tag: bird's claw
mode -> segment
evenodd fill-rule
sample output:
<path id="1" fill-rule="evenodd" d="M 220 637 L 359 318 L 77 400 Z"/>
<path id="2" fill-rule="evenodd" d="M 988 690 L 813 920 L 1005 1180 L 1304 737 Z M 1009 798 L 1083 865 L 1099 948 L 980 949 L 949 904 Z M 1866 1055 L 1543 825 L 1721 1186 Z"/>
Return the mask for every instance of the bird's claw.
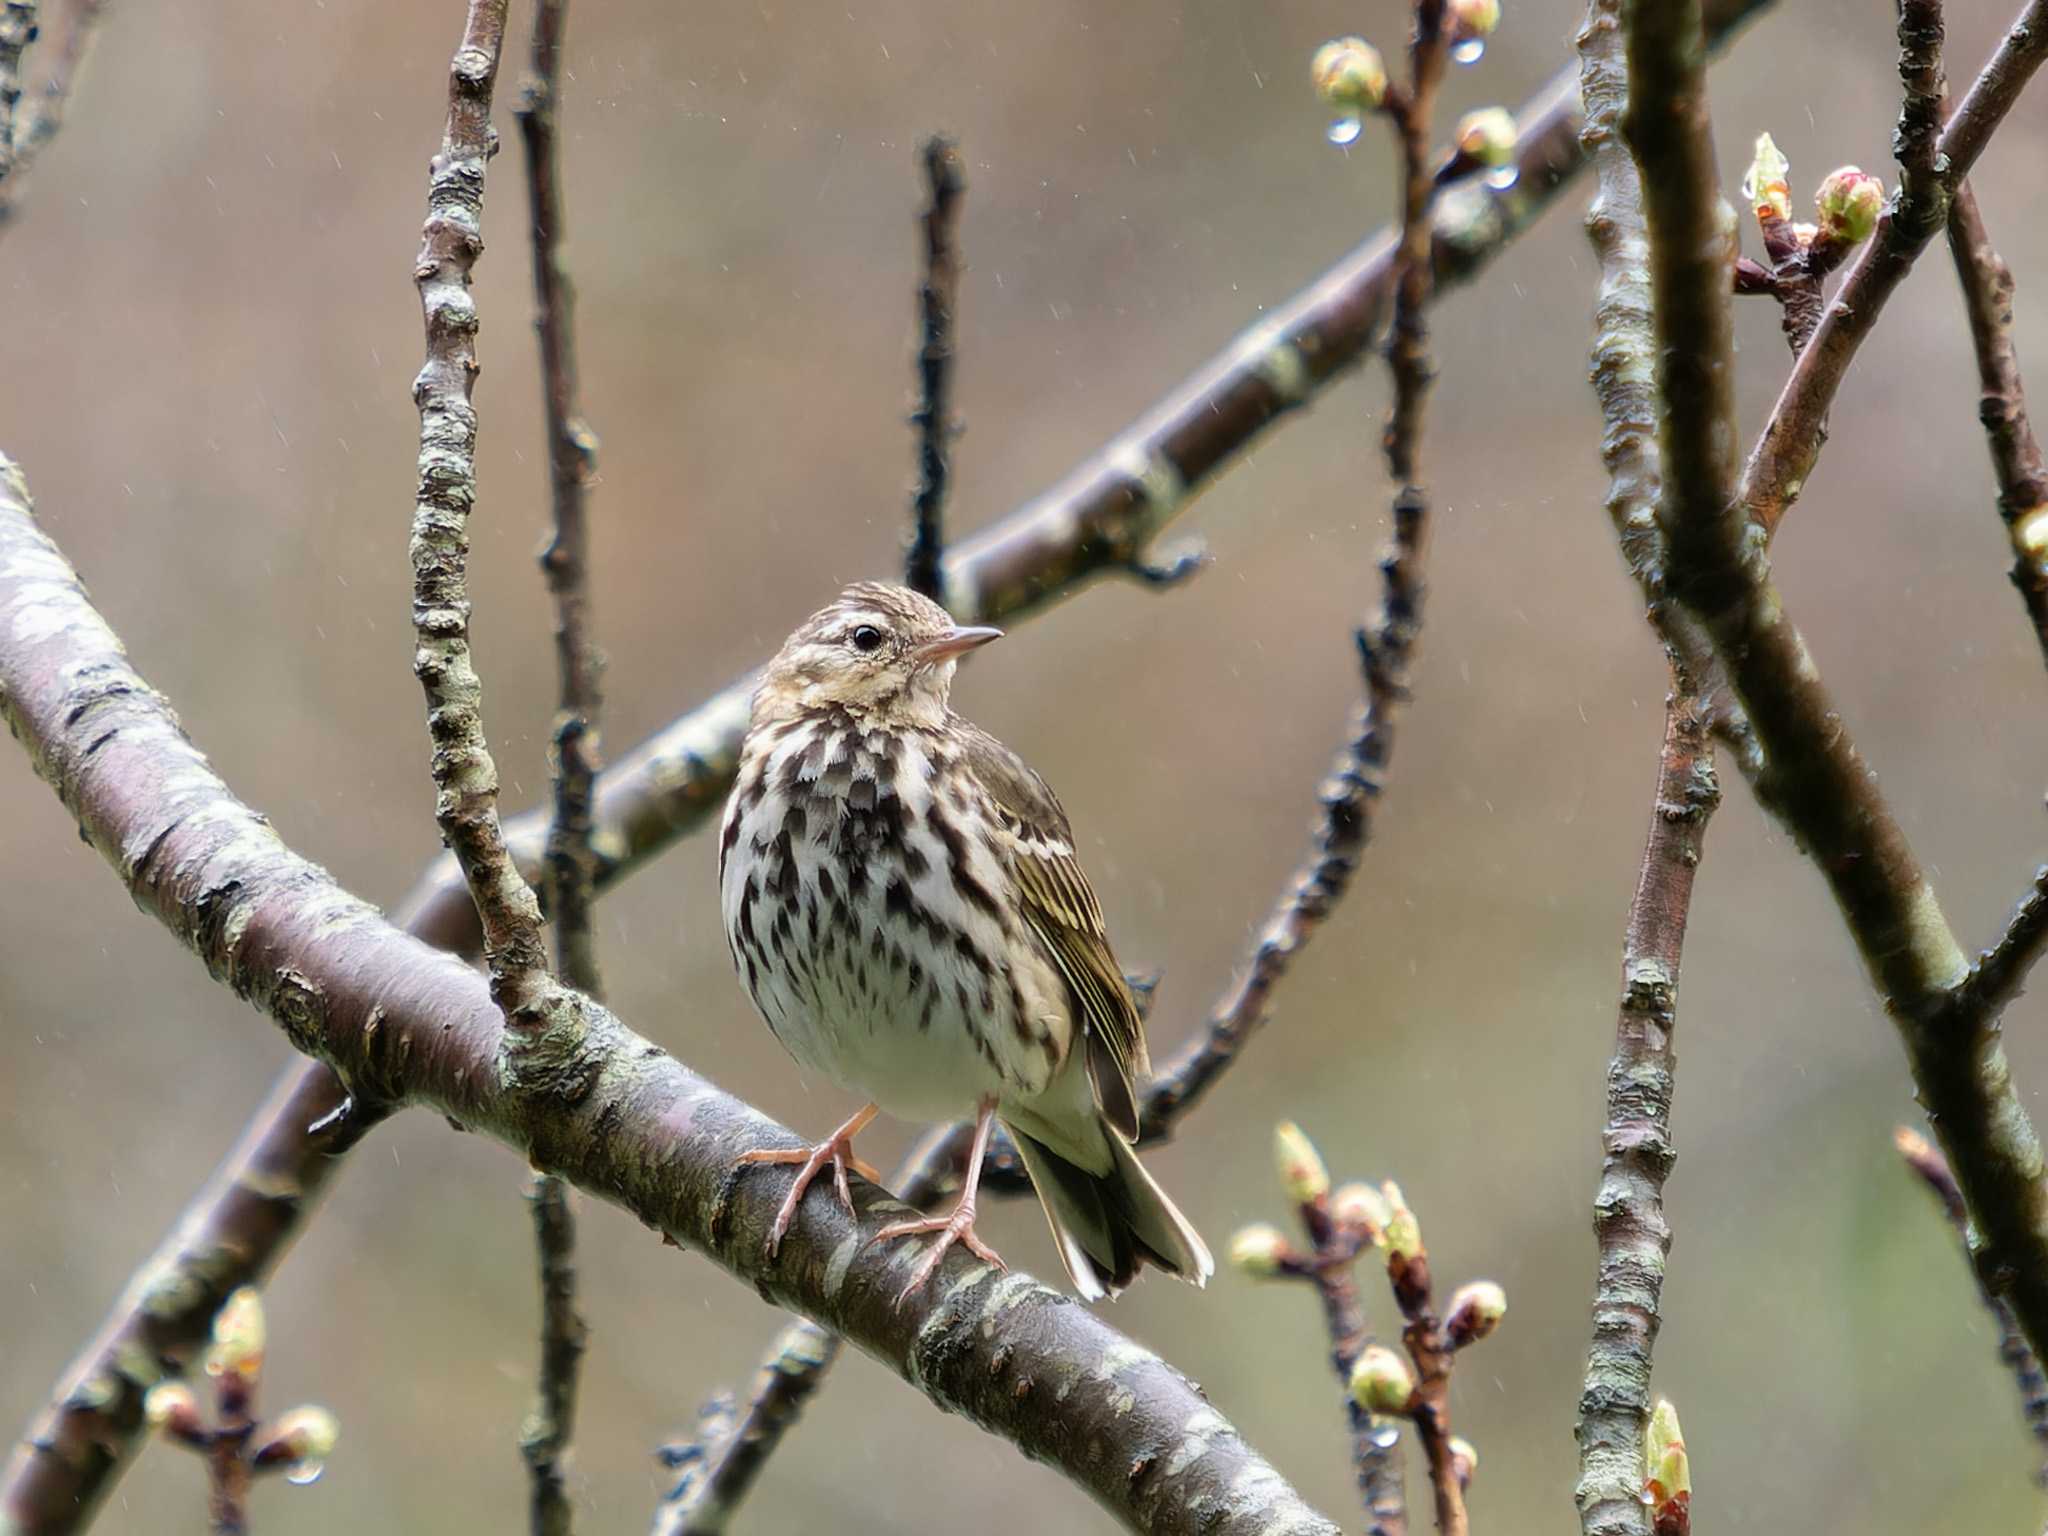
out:
<path id="1" fill-rule="evenodd" d="M 963 1201 L 948 1215 L 908 1219 L 885 1226 L 870 1239 L 871 1243 L 903 1237 L 936 1234 L 937 1240 L 919 1262 L 909 1281 L 897 1295 L 894 1305 L 899 1309 L 928 1282 L 950 1248 L 957 1243 L 965 1246 L 979 1258 L 999 1269 L 1008 1269 L 1005 1261 L 974 1232 L 975 1207 L 973 1201 Z"/>

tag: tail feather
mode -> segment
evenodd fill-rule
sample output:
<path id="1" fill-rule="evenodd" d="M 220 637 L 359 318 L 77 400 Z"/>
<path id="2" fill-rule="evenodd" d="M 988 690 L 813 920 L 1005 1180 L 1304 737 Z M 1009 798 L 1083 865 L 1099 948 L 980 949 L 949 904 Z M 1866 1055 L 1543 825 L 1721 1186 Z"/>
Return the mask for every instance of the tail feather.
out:
<path id="1" fill-rule="evenodd" d="M 1105 1136 L 1112 1154 L 1109 1171 L 1097 1175 L 1063 1157 L 1046 1144 L 1006 1121 L 1005 1125 L 1027 1168 L 1074 1288 L 1088 1301 L 1115 1296 L 1130 1283 L 1147 1261 L 1200 1287 L 1213 1272 L 1213 1258 L 1197 1232 L 1143 1167 L 1132 1148 L 1112 1131 Z"/>

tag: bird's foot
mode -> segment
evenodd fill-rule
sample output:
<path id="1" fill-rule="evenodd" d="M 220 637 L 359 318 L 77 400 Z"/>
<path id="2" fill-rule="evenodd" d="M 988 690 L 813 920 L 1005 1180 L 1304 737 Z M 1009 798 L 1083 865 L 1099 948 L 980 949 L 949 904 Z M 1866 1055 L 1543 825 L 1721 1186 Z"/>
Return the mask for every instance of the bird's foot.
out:
<path id="1" fill-rule="evenodd" d="M 798 1173 L 770 1228 L 765 1247 L 767 1256 L 774 1259 L 809 1186 L 829 1164 L 832 1170 L 834 1187 L 839 1202 L 851 1217 L 855 1212 L 848 1180 L 848 1168 L 879 1186 L 883 1181 L 879 1171 L 853 1155 L 852 1138 L 872 1120 L 878 1111 L 872 1103 L 837 1129 L 830 1137 L 810 1148 L 758 1149 L 741 1154 L 736 1165 L 794 1165 Z"/>
<path id="2" fill-rule="evenodd" d="M 951 1212 L 945 1215 L 911 1219 L 891 1224 L 879 1231 L 871 1241 L 876 1242 L 902 1237 L 935 1234 L 938 1239 L 919 1262 L 908 1283 L 898 1295 L 894 1304 L 899 1308 L 927 1283 L 951 1247 L 958 1243 L 965 1246 L 978 1257 L 1000 1269 L 1008 1268 L 1000 1255 L 983 1241 L 974 1230 L 976 1203 L 971 1193 L 959 1201 Z"/>

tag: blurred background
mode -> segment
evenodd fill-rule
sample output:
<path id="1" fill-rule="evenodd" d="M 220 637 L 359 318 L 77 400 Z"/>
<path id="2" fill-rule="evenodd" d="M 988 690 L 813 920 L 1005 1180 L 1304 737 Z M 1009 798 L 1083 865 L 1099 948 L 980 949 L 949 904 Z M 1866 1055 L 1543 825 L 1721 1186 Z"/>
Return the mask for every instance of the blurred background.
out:
<path id="1" fill-rule="evenodd" d="M 617 0 L 575 9 L 563 117 L 585 408 L 604 445 L 594 500 L 596 632 L 610 654 L 606 738 L 617 752 L 758 661 L 844 581 L 895 569 L 909 486 L 916 141 L 956 133 L 969 163 L 952 528 L 978 528 L 1035 493 L 1390 214 L 1390 154 L 1376 136 L 1335 151 L 1304 77 L 1312 48 L 1345 30 L 1400 46 L 1394 3 L 698 5 Z M 108 617 L 232 785 L 355 891 L 394 902 L 437 845 L 406 604 L 420 322 L 410 273 L 460 4 L 120 5 L 0 257 L 7 322 L 0 437 Z M 1340 1176 L 1398 1176 L 1420 1213 L 1440 1279 L 1502 1281 L 1510 1320 L 1457 1374 L 1456 1423 L 1480 1448 L 1476 1530 L 1572 1531 L 1573 1421 L 1594 1271 L 1589 1219 L 1623 920 L 1647 817 L 1665 678 L 1601 512 L 1583 186 L 1433 323 L 1441 370 L 1424 457 L 1438 516 L 1427 638 L 1383 813 L 1355 894 L 1305 958 L 1239 1069 L 1153 1165 L 1219 1250 L 1242 1221 L 1285 1216 L 1268 1149 L 1275 1119 L 1299 1118 Z M 1676 1233 L 1656 1382 L 1681 1405 L 1704 1520 L 1883 1532 L 2040 1524 L 2032 1447 L 1952 1235 L 1890 1150 L 1913 1106 L 1902 1057 L 1818 879 L 1728 772 L 1687 945 L 1671 1217 Z M 1375 597 L 1385 509 L 1377 367 L 1274 433 L 1182 519 L 1217 561 L 1170 595 L 1109 581 L 1016 632 L 964 676 L 958 700 L 1059 786 L 1127 965 L 1164 968 L 1154 1050 L 1196 1028 L 1293 863 L 1357 685 L 1348 628 Z M 1842 394 L 1827 455 L 1778 546 L 1783 589 L 1968 945 L 1988 942 L 2040 858 L 2048 683 L 2005 568 L 1961 307 L 1939 245 L 1898 295 Z M 16 752 L 0 756 L 0 1427 L 13 1434 L 291 1058 L 277 1031 L 227 996 L 126 898 Z M 353 1161 L 272 1288 L 271 1404 L 318 1398 L 340 1414 L 343 1445 L 317 1487 L 259 1491 L 259 1525 L 303 1531 L 515 1529 L 526 1495 L 514 1441 L 534 1375 L 535 1282 L 519 1161 L 420 1113 L 383 1128 Z M 472 575 L 488 724 L 514 807 L 541 796 L 554 667 L 534 555 L 547 506 L 512 85 L 529 15 L 515 4 L 481 267 L 481 484 Z M 587 1530 L 641 1529 L 664 1480 L 651 1455 L 717 1387 L 746 1381 L 779 1318 L 743 1286 L 586 1201 L 582 1269 L 592 1326 L 573 1484 Z M 1086 1498 L 861 1359 L 844 1363 L 740 1519 L 742 1530 L 1108 1530 Z M 695 838 L 603 902 L 605 975 L 626 1019 L 791 1125 L 820 1134 L 848 1103 L 786 1060 L 734 984 L 717 923 L 711 842 Z M 1312 1298 L 1222 1273 L 1205 1294 L 1154 1280 L 1111 1317 L 1182 1367 L 1324 1509 L 1357 1526 L 1344 1433 Z M 1760 129 L 1791 156 L 1796 201 L 1843 161 L 1885 174 L 1897 96 L 1890 5 L 1807 0 L 1756 25 L 1715 70 L 1717 130 L 1730 195 Z M 2048 99 L 2036 91 L 1977 175 L 1988 221 L 2020 280 L 2020 351 L 2048 378 Z M 1511 0 L 1494 47 L 1452 81 L 1446 112 L 1522 98 L 1570 57 L 1577 6 Z M 106 1532 L 197 1527 L 201 1466 L 153 1448 L 110 1501 Z M 1787 367 L 1772 305 L 1740 309 L 1744 423 L 1758 423 Z M 1012 1203 L 983 1228 L 1014 1263 L 1057 1272 L 1037 1211 Z M 2009 1047 L 2039 1118 L 2048 1024 L 2032 998 L 2010 1015 Z M 1974 75 L 2007 5 L 1952 16 L 1952 73 Z"/>

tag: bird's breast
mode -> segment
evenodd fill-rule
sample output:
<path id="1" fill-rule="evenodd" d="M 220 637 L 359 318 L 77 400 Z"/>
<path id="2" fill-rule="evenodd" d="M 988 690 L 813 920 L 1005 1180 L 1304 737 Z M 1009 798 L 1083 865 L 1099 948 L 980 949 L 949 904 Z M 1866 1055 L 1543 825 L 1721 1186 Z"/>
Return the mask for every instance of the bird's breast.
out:
<path id="1" fill-rule="evenodd" d="M 806 1066 L 908 1118 L 958 1115 L 984 1095 L 1034 1097 L 1065 1064 L 1071 1031 L 1063 983 L 1024 929 L 1009 876 L 979 795 L 937 734 L 875 730 L 829 715 L 750 732 L 720 838 L 722 914 L 735 962 L 757 1006 L 786 1047 Z"/>

